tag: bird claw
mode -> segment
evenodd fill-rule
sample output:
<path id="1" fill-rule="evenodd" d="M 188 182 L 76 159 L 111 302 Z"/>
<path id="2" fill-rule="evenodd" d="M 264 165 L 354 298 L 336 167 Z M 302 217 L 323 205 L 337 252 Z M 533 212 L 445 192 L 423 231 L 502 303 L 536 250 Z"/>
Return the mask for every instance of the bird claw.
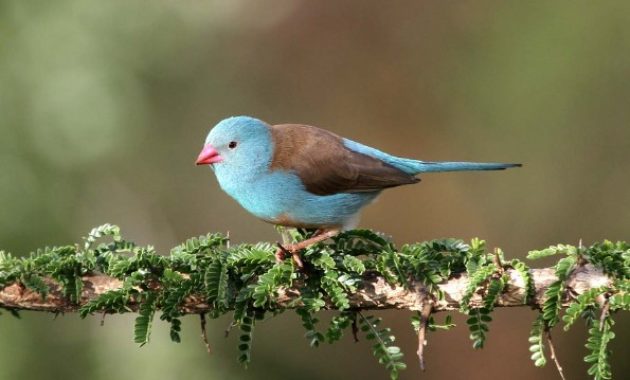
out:
<path id="1" fill-rule="evenodd" d="M 278 248 L 275 254 L 276 263 L 280 264 L 285 258 L 287 254 L 291 255 L 294 262 L 299 268 L 303 268 L 304 266 L 299 253 L 299 249 L 292 246 L 286 248 L 279 243 L 277 243 Z"/>

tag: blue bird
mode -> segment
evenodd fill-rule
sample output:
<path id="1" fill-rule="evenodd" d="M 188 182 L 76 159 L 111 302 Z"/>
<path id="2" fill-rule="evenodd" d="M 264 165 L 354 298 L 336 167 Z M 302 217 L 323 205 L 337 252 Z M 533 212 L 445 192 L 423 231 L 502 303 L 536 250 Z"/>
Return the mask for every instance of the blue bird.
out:
<path id="1" fill-rule="evenodd" d="M 313 237 L 298 243 L 279 248 L 275 255 L 278 261 L 283 260 L 285 252 L 291 254 L 297 265 L 303 266 L 298 252 L 310 245 L 334 236 L 343 230 L 354 228 L 358 223 L 360 210 L 371 202 L 386 188 L 416 183 L 421 180 L 415 176 L 421 173 L 436 172 L 482 170 L 499 170 L 519 166 L 521 164 L 457 162 L 433 162 L 397 157 L 340 136 L 326 130 L 311 126 L 295 124 L 270 125 L 253 117 L 238 116 L 221 120 L 208 134 L 203 148 L 196 161 L 196 165 L 209 165 L 213 170 L 222 189 L 253 215 L 269 223 L 291 227 L 317 229 Z"/>

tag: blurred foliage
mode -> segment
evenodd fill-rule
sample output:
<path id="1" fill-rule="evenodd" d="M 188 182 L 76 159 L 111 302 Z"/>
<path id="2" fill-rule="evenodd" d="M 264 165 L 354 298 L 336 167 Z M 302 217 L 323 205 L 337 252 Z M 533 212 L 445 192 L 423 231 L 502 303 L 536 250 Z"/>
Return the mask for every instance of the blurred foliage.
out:
<path id="1" fill-rule="evenodd" d="M 115 0 L 109 2 L 0 0 L 0 247 L 23 253 L 45 244 L 62 244 L 90 226 L 112 219 L 132 234 L 164 250 L 188 236 L 211 230 L 231 231 L 233 241 L 275 240 L 272 228 L 257 222 L 222 194 L 210 174 L 191 165 L 210 125 L 231 114 L 250 114 L 273 123 L 300 122 L 317 125 L 391 152 L 427 160 L 519 161 L 526 166 L 515 173 L 426 176 L 420 185 L 388 191 L 366 211 L 362 224 L 392 234 L 399 243 L 443 236 L 484 236 L 513 253 L 562 241 L 628 240 L 630 192 L 630 116 L 627 104 L 630 97 L 630 3 L 615 0 L 596 3 L 577 1 L 510 3 L 493 0 L 470 2 L 402 2 L 385 6 L 378 0 L 331 3 L 279 0 L 256 2 L 217 0 L 202 2 Z M 189 378 L 279 378 L 278 367 L 287 378 L 374 377 L 378 370 L 360 355 L 305 375 L 301 363 L 347 354 L 349 345 L 311 351 L 292 338 L 301 321 L 279 318 L 287 334 L 258 335 L 260 364 L 245 374 L 225 363 L 220 352 L 209 359 L 195 348 L 153 344 L 140 351 L 92 325 L 79 325 L 71 318 L 51 324 L 40 315 L 26 315 L 19 325 L 6 318 L 0 324 L 0 352 L 12 351 L 11 357 L 0 354 L 1 378 L 145 378 L 185 376 Z M 521 364 L 523 354 L 505 349 L 511 341 L 527 335 L 527 311 L 496 311 L 510 314 L 509 322 L 493 321 L 493 328 L 502 331 L 500 339 L 490 341 L 485 350 L 504 359 L 482 361 L 486 369 L 498 373 Z M 460 367 L 452 367 L 450 344 L 436 342 L 430 351 L 432 367 L 425 378 L 481 378 L 470 362 L 483 359 L 463 353 Z M 585 371 L 576 337 L 558 337 L 568 378 L 578 378 Z M 525 370 L 513 378 L 556 378 L 552 370 Z M 627 323 L 618 320 L 616 344 L 630 333 Z M 279 339 L 292 348 L 279 356 L 272 347 Z M 132 371 L 131 357 L 144 362 L 145 372 Z M 405 316 L 392 316 L 395 330 L 408 324 Z M 622 373 L 630 371 L 629 362 L 612 362 Z M 58 366 L 67 357 L 77 358 L 74 366 Z M 629 350 L 619 344 L 617 358 Z M 400 339 L 411 342 L 414 337 L 398 334 Z M 287 361 L 296 371 L 287 376 Z"/>
<path id="2" fill-rule="evenodd" d="M 169 323 L 171 341 L 181 343 L 181 319 L 186 313 L 185 304 L 188 298 L 201 295 L 210 309 L 207 313 L 214 320 L 232 311 L 231 328 L 237 326 L 241 329 L 238 361 L 246 366 L 250 363 L 254 326 L 267 315 L 276 316 L 291 308 L 301 317 L 310 345 L 316 348 L 326 335 L 329 344 L 338 341 L 350 324 L 356 342 L 359 328 L 372 343 L 372 353 L 395 380 L 406 366 L 391 329 L 381 327 L 382 318 L 363 314 L 367 311 L 352 308 L 349 297 L 363 286 L 365 273 L 382 276 L 394 287 L 408 287 L 410 281 L 421 281 L 430 292 L 424 302 L 434 302 L 445 297 L 437 285 L 467 272 L 469 280 L 460 302 L 460 311 L 465 314 L 474 348 L 483 348 L 492 319 L 490 315 L 509 282 L 508 269 L 518 267 L 517 273 L 526 273 L 530 270 L 522 261 L 515 259 L 506 265 L 502 250 L 488 253 L 484 241 L 474 238 L 470 246 L 455 238 L 405 245 L 398 251 L 391 242 L 369 230 L 349 230 L 333 237 L 331 243 L 310 245 L 303 254 L 306 264 L 300 271 L 293 259 L 276 262 L 274 246 L 267 243 L 228 246 L 229 239 L 219 234 L 211 234 L 190 239 L 173 249 L 168 256 L 159 255 L 152 246 L 139 246 L 123 237 L 118 226 L 107 224 L 92 229 L 81 248 L 79 244 L 41 249 L 27 257 L 18 258 L 0 251 L 0 288 L 16 282 L 46 297 L 49 293 L 46 276 L 57 280 L 70 303 L 78 304 L 83 290 L 82 276 L 101 272 L 122 281 L 122 288 L 108 291 L 79 306 L 81 317 L 96 313 L 122 313 L 131 311 L 130 304 L 138 304 L 133 340 L 142 346 L 149 342 L 155 313 L 161 309 L 161 319 Z M 557 361 L 551 341 L 551 329 L 560 321 L 564 303 L 570 303 L 563 318 L 566 332 L 579 316 L 586 320 L 589 330 L 587 363 L 593 363 L 587 372 L 596 380 L 612 378 L 609 343 L 614 338 L 612 314 L 621 311 L 630 311 L 630 244 L 605 241 L 589 247 L 560 245 L 529 253 L 529 258 L 540 258 L 560 254 L 565 254 L 555 265 L 556 280 L 547 289 L 529 338 L 531 357 L 537 367 L 546 365 L 543 336 L 547 337 L 553 359 Z M 611 284 L 588 290 L 572 300 L 567 294 L 567 283 L 575 269 L 593 263 L 609 276 Z M 413 316 L 411 321 L 423 347 L 427 328 L 436 329 L 429 306 L 425 315 Z M 318 313 L 327 306 L 338 311 L 325 334 L 317 332 Z M 299 297 L 281 305 L 277 299 L 283 289 L 297 289 Z M 295 230 L 292 234 L 295 242 L 312 237 L 313 231 Z M 522 278 L 525 289 L 534 289 L 533 280 L 529 274 Z M 201 313 L 202 335 L 208 348 L 205 326 L 206 313 Z M 470 305 L 474 295 L 483 295 L 482 306 Z M 442 329 L 452 327 L 450 315 Z M 110 237 L 109 241 L 95 245 L 102 237 Z M 419 348 L 418 353 L 423 370 L 424 357 Z M 17 311 L 11 309 L 12 314 L 19 317 Z"/>

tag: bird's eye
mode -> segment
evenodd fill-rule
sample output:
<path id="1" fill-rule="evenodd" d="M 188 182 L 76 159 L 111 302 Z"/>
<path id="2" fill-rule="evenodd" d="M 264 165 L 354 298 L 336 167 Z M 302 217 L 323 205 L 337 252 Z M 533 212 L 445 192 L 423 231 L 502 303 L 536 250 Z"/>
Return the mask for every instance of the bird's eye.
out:
<path id="1" fill-rule="evenodd" d="M 235 141 L 231 141 L 228 145 L 229 148 L 232 149 L 236 148 L 237 144 L 237 142 Z"/>

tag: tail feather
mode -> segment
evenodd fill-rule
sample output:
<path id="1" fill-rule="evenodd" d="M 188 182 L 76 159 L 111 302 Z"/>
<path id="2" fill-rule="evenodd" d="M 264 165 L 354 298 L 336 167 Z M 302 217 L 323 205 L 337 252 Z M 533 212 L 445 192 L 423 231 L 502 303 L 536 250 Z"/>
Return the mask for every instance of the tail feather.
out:
<path id="1" fill-rule="evenodd" d="M 430 172 L 468 171 L 487 170 L 503 170 L 509 168 L 522 166 L 521 164 L 507 163 L 488 163 L 466 162 L 439 162 L 423 161 L 412 159 L 393 156 L 384 152 L 348 139 L 343 140 L 345 147 L 353 151 L 378 159 L 411 175 Z"/>
<path id="2" fill-rule="evenodd" d="M 516 167 L 521 167 L 523 164 L 505 163 L 489 163 L 467 162 L 439 162 L 419 161 L 415 161 L 414 168 L 417 173 L 436 172 L 463 171 L 499 170 Z"/>
<path id="3" fill-rule="evenodd" d="M 521 167 L 523 164 L 507 163 L 490 163 L 468 162 L 450 162 L 446 161 L 442 162 L 423 161 L 411 159 L 395 157 L 384 161 L 391 165 L 405 172 L 414 175 L 424 173 L 437 172 L 468 171 L 501 170 L 516 167 Z"/>

